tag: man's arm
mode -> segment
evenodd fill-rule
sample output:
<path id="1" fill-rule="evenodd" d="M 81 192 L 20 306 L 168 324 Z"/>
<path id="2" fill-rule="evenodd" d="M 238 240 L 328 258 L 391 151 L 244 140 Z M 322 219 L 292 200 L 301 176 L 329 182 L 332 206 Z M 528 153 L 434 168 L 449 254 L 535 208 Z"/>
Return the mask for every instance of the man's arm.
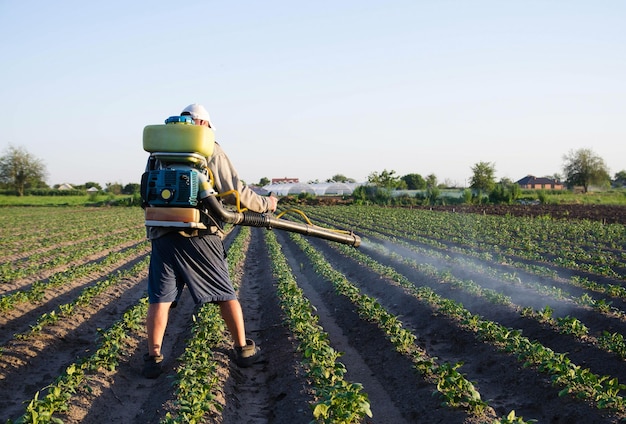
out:
<path id="1" fill-rule="evenodd" d="M 248 187 L 243 185 L 233 165 L 221 147 L 216 142 L 213 154 L 209 162 L 209 168 L 212 172 L 215 184 L 215 189 L 221 194 L 231 190 L 235 190 L 239 192 L 240 206 L 259 213 L 275 211 L 277 203 L 277 198 L 272 196 L 267 197 L 259 195 Z M 235 195 L 222 196 L 222 200 L 228 204 L 236 204 L 236 199 Z"/>

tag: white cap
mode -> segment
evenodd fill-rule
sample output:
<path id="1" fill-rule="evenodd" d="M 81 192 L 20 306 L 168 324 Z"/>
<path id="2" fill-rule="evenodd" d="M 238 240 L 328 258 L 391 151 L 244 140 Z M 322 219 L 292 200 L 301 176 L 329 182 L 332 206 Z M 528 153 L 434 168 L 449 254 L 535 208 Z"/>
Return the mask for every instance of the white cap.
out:
<path id="1" fill-rule="evenodd" d="M 185 107 L 181 113 L 182 114 L 186 112 L 194 119 L 198 119 L 203 120 L 208 122 L 210 127 L 214 130 L 214 127 L 211 121 L 210 116 L 207 110 L 200 104 L 195 103 Z"/>

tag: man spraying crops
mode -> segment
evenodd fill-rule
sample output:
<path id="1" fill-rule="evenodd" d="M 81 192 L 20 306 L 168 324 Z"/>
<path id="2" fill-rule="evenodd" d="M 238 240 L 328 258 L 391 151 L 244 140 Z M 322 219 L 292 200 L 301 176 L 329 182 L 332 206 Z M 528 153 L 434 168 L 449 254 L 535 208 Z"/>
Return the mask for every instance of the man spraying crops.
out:
<path id="1" fill-rule="evenodd" d="M 246 338 L 243 313 L 229 276 L 225 250 L 222 242 L 223 234 L 219 225 L 209 223 L 203 228 L 184 228 L 153 226 L 147 226 L 147 234 L 153 246 L 149 269 L 148 286 L 149 307 L 146 321 L 148 352 L 144 357 L 143 375 L 148 378 L 157 378 L 162 372 L 161 365 L 163 358 L 161 351 L 170 309 L 175 306 L 186 284 L 196 305 L 211 302 L 217 303 L 233 340 L 233 353 L 235 362 L 242 367 L 251 366 L 258 358 L 259 349 L 253 340 Z M 236 192 L 238 195 L 224 196 L 223 202 L 234 204 L 238 199 L 241 206 L 258 213 L 276 211 L 277 198 L 258 195 L 240 181 L 236 170 L 220 145 L 215 142 L 211 156 L 206 158 L 214 189 L 219 193 Z M 209 114 L 201 104 L 191 104 L 182 111 L 181 117 L 190 117 L 193 125 L 214 129 Z"/>

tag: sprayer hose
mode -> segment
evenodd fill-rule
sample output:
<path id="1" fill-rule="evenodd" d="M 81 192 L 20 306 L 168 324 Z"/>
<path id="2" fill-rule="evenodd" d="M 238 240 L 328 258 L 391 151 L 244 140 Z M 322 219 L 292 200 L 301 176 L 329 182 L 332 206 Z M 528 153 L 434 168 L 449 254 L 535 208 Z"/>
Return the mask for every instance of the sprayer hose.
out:
<path id="1" fill-rule="evenodd" d="M 263 214 L 251 212 L 242 212 L 243 218 L 241 222 L 241 225 L 256 227 L 269 227 L 270 223 L 269 216 Z"/>

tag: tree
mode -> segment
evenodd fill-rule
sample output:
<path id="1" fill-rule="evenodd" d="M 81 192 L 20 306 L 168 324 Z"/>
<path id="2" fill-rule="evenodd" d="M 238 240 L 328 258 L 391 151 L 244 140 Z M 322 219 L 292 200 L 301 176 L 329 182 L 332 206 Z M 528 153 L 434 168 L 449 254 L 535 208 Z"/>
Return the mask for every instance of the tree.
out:
<path id="1" fill-rule="evenodd" d="M 426 181 L 426 188 L 429 189 L 435 188 L 438 187 L 438 180 L 435 174 L 429 174 L 426 178 L 425 183 Z"/>
<path id="2" fill-rule="evenodd" d="M 355 181 L 354 179 L 350 178 L 347 177 L 341 174 L 337 174 L 326 180 L 327 183 L 335 182 L 342 183 L 354 183 Z"/>
<path id="3" fill-rule="evenodd" d="M 407 189 L 412 190 L 421 190 L 426 188 L 426 182 L 423 177 L 419 174 L 411 173 L 413 174 L 408 174 L 400 178 L 406 183 Z"/>
<path id="4" fill-rule="evenodd" d="M 270 184 L 271 181 L 266 177 L 262 177 L 259 181 L 258 186 L 263 187 Z"/>
<path id="5" fill-rule="evenodd" d="M 495 188 L 495 165 L 488 162 L 480 162 L 471 167 L 473 174 L 470 180 L 470 187 L 478 191 L 478 201 L 481 202 L 482 197 L 482 193 L 489 193 Z"/>
<path id="6" fill-rule="evenodd" d="M 388 171 L 385 169 L 379 174 L 376 172 L 371 173 L 368 177 L 368 182 L 378 187 L 384 188 L 392 190 L 399 187 L 401 183 L 400 177 L 396 176 L 396 172 L 394 170 Z"/>
<path id="7" fill-rule="evenodd" d="M 496 203 L 504 203 L 511 204 L 521 196 L 522 191 L 520 186 L 516 183 L 507 178 L 503 178 L 499 183 L 495 185 L 493 189 L 489 194 L 489 198 L 491 202 Z"/>
<path id="8" fill-rule="evenodd" d="M 140 184 L 134 183 L 127 183 L 123 188 L 121 192 L 123 194 L 128 194 L 132 195 L 134 194 L 138 194 L 141 192 L 141 188 Z"/>
<path id="9" fill-rule="evenodd" d="M 590 185 L 606 186 L 611 183 L 608 169 L 603 159 L 590 149 L 584 148 L 576 151 L 571 150 L 568 154 L 563 157 L 565 162 L 563 169 L 568 187 L 581 186 L 586 194 Z"/>
<path id="10" fill-rule="evenodd" d="M 622 170 L 622 171 L 617 172 L 614 177 L 613 185 L 616 187 L 621 187 L 626 186 L 626 170 Z"/>
<path id="11" fill-rule="evenodd" d="M 122 185 L 119 183 L 106 183 L 106 190 L 108 193 L 118 195 L 122 193 L 122 189 L 123 189 Z"/>
<path id="12" fill-rule="evenodd" d="M 89 181 L 91 182 L 86 182 L 84 186 L 86 190 L 87 189 L 94 187 L 100 191 L 102 191 L 102 188 L 100 184 L 96 182 L 93 182 Z"/>
<path id="13" fill-rule="evenodd" d="M 23 196 L 25 188 L 32 186 L 38 186 L 45 178 L 47 174 L 46 167 L 43 161 L 37 158 L 28 152 L 22 147 L 9 146 L 6 151 L 4 156 L 0 157 L 0 181 L 6 184 L 16 190 L 18 196 Z"/>
<path id="14" fill-rule="evenodd" d="M 435 205 L 441 193 L 440 188 L 439 190 L 437 178 L 435 174 L 429 174 L 426 178 L 425 182 L 426 184 L 426 198 L 430 204 Z"/>

